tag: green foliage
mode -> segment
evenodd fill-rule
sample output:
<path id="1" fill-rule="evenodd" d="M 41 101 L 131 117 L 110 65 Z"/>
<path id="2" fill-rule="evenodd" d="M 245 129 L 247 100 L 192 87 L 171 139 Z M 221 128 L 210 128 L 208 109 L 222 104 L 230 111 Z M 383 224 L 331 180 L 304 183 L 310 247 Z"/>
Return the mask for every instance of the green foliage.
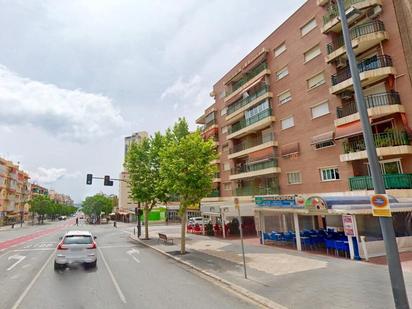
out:
<path id="1" fill-rule="evenodd" d="M 82 210 L 86 215 L 99 217 L 103 212 L 106 216 L 107 215 L 111 213 L 113 208 L 113 198 L 100 193 L 93 196 L 86 197 L 82 204 Z"/>
<path id="2" fill-rule="evenodd" d="M 69 216 L 73 214 L 77 211 L 77 208 L 71 205 L 67 205 L 58 203 L 52 200 L 47 196 L 41 195 L 37 195 L 29 202 L 30 206 L 30 212 L 39 215 L 42 221 L 43 221 L 45 215 L 53 219 L 58 216 L 61 215 Z"/>

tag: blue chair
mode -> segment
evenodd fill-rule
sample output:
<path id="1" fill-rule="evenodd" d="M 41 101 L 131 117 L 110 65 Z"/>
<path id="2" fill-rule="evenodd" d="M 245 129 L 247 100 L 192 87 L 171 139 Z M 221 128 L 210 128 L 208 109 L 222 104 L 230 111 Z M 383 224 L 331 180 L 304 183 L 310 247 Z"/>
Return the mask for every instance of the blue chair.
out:
<path id="1" fill-rule="evenodd" d="M 329 249 L 334 250 L 335 252 L 335 256 L 336 254 L 336 241 L 332 239 L 325 239 L 325 244 L 327 252 L 327 255 L 329 255 Z"/>

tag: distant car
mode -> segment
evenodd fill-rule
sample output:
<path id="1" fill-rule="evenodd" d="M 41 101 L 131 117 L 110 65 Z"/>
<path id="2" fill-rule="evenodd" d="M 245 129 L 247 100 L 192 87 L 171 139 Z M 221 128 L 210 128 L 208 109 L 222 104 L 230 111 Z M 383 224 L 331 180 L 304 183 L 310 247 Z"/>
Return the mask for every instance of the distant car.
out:
<path id="1" fill-rule="evenodd" d="M 188 223 L 190 225 L 195 225 L 197 224 L 202 225 L 203 223 L 206 224 L 210 221 L 209 220 L 205 218 L 204 219 L 201 217 L 191 217 L 193 218 L 189 218 Z"/>
<path id="2" fill-rule="evenodd" d="M 54 264 L 54 269 L 57 270 L 66 268 L 67 265 L 75 263 L 81 263 L 88 267 L 95 268 L 97 263 L 97 245 L 95 241 L 96 237 L 92 235 L 89 231 L 68 231 L 62 238 L 60 242 L 57 247 Z"/>
<path id="3" fill-rule="evenodd" d="M 58 220 L 65 220 L 68 218 L 65 216 L 60 216 L 59 215 Z"/>

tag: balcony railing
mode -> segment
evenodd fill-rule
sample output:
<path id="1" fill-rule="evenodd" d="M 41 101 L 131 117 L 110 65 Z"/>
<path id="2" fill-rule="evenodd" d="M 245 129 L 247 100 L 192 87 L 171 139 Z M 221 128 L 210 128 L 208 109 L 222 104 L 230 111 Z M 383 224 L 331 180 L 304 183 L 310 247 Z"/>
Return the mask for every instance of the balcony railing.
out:
<path id="1" fill-rule="evenodd" d="M 248 82 L 250 80 L 256 76 L 268 67 L 266 63 L 267 62 L 263 62 L 257 66 L 244 74 L 244 75 L 241 79 L 237 81 L 232 84 L 232 89 L 226 93 L 226 96 L 230 95 L 232 93 Z"/>
<path id="2" fill-rule="evenodd" d="M 210 121 L 203 126 L 202 131 L 204 131 L 215 124 L 216 124 L 216 120 L 214 119 Z"/>
<path id="3" fill-rule="evenodd" d="M 269 160 L 261 162 L 254 163 L 252 162 L 244 164 L 231 170 L 231 175 L 237 174 L 251 172 L 265 169 L 278 166 L 278 162 L 276 158 L 270 158 Z"/>
<path id="4" fill-rule="evenodd" d="M 248 104 L 257 98 L 269 92 L 269 86 L 265 84 L 261 87 L 255 92 L 251 94 L 247 97 L 241 99 L 228 106 L 227 115 L 229 115 L 238 110 L 244 106 Z"/>
<path id="5" fill-rule="evenodd" d="M 220 195 L 220 191 L 218 190 L 214 190 L 210 192 L 207 196 L 208 197 L 219 197 Z"/>
<path id="6" fill-rule="evenodd" d="M 359 73 L 385 67 L 389 67 L 393 66 L 391 57 L 386 55 L 381 55 L 377 56 L 374 56 L 370 58 L 364 60 L 359 63 L 358 64 Z M 331 76 L 332 84 L 333 86 L 338 84 L 350 78 L 351 78 L 351 74 L 349 66 L 339 71 L 335 74 Z"/>
<path id="7" fill-rule="evenodd" d="M 374 142 L 376 147 L 389 147 L 405 145 L 411 145 L 407 134 L 405 131 L 401 131 L 391 130 L 391 131 L 380 133 L 373 134 Z M 355 152 L 362 151 L 366 150 L 365 142 L 362 136 L 343 143 L 344 153 L 350 153 Z"/>
<path id="8" fill-rule="evenodd" d="M 233 148 L 230 148 L 229 151 L 230 154 L 242 151 L 250 148 L 255 147 L 267 142 L 275 140 L 274 139 L 274 134 L 269 134 L 271 135 L 265 136 L 265 138 L 263 141 L 262 137 L 258 138 L 258 140 L 254 142 L 246 141 L 240 143 L 233 146 Z"/>
<path id="9" fill-rule="evenodd" d="M 231 134 L 242 129 L 255 123 L 272 115 L 272 111 L 269 107 L 269 109 L 263 111 L 250 118 L 246 119 L 243 119 L 230 127 L 229 126 L 228 133 Z"/>
<path id="10" fill-rule="evenodd" d="M 380 93 L 371 95 L 364 97 L 367 108 L 371 108 L 380 106 L 400 104 L 400 98 L 399 93 L 395 92 L 391 92 L 389 93 Z M 346 117 L 346 116 L 357 113 L 357 108 L 356 103 L 357 102 L 353 101 L 341 107 L 337 107 L 337 114 L 338 118 Z"/>
<path id="11" fill-rule="evenodd" d="M 262 195 L 279 194 L 280 190 L 279 191 L 279 186 L 258 187 L 249 186 L 245 187 L 242 187 L 236 188 L 235 192 L 236 196 L 247 196 Z"/>
<path id="12" fill-rule="evenodd" d="M 412 174 L 386 174 L 383 175 L 385 187 L 387 189 L 412 189 Z M 372 190 L 374 189 L 371 177 L 369 176 L 357 176 L 349 178 L 349 186 L 351 191 L 356 190 Z"/>
<path id="13" fill-rule="evenodd" d="M 350 29 L 350 35 L 352 40 L 365 35 L 367 34 L 374 33 L 380 31 L 385 31 L 384 23 L 383 22 L 378 20 L 374 20 L 360 25 L 358 25 Z M 339 36 L 339 37 L 331 42 L 332 43 L 327 44 L 327 50 L 328 54 L 329 54 L 343 46 L 344 46 L 344 43 L 343 36 Z"/>
<path id="14" fill-rule="evenodd" d="M 338 8 L 336 4 L 331 4 L 331 5 L 327 7 L 327 14 L 323 16 L 323 21 L 324 25 L 339 15 Z M 351 5 L 364 1 L 365 0 L 344 0 L 344 5 L 346 11 Z"/>

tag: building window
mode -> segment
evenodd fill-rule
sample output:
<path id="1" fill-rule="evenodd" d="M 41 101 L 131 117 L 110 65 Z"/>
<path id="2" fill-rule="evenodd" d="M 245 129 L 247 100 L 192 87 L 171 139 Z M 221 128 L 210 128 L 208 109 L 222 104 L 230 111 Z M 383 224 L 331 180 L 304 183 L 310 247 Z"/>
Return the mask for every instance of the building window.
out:
<path id="1" fill-rule="evenodd" d="M 340 178 L 339 172 L 338 168 L 322 168 L 324 169 L 320 169 L 321 179 L 323 181 L 332 181 L 339 180 Z"/>
<path id="2" fill-rule="evenodd" d="M 294 117 L 292 116 L 289 117 L 282 120 L 281 121 L 281 129 L 284 130 L 290 128 L 294 126 Z"/>
<path id="3" fill-rule="evenodd" d="M 228 152 L 229 150 L 229 146 L 227 145 L 223 145 L 222 148 L 222 152 Z"/>
<path id="4" fill-rule="evenodd" d="M 322 72 L 314 76 L 307 80 L 307 85 L 308 89 L 312 89 L 317 87 L 325 83 L 325 80 L 324 73 Z"/>
<path id="5" fill-rule="evenodd" d="M 224 183 L 223 185 L 223 189 L 226 191 L 231 191 L 232 189 L 232 183 L 228 182 L 229 183 Z"/>
<path id="6" fill-rule="evenodd" d="M 311 108 L 312 119 L 317 118 L 330 113 L 329 108 L 328 102 L 324 102 L 324 103 L 319 104 Z"/>
<path id="7" fill-rule="evenodd" d="M 301 26 L 300 32 L 301 30 L 301 36 L 304 36 L 312 30 L 317 27 L 317 23 L 315 18 L 314 18 L 311 20 L 302 27 Z"/>
<path id="8" fill-rule="evenodd" d="M 282 44 L 275 48 L 274 53 L 275 57 L 277 57 L 285 51 L 286 51 L 286 45 L 287 44 L 283 43 Z"/>
<path id="9" fill-rule="evenodd" d="M 283 104 L 288 102 L 291 101 L 292 97 L 290 91 L 288 90 L 289 91 L 284 91 L 284 92 L 278 95 L 278 100 L 279 104 Z"/>
<path id="10" fill-rule="evenodd" d="M 230 169 L 230 164 L 228 163 L 223 163 L 223 170 L 225 171 L 229 171 Z"/>
<path id="11" fill-rule="evenodd" d="M 221 128 L 221 132 L 222 134 L 226 134 L 228 132 L 228 128 L 229 127 L 225 126 Z"/>
<path id="12" fill-rule="evenodd" d="M 251 109 L 246 111 L 245 113 L 245 117 L 246 121 L 251 118 L 268 109 L 269 109 L 269 101 L 267 100 L 265 100 L 257 106 Z"/>
<path id="13" fill-rule="evenodd" d="M 225 107 L 221 110 L 220 115 L 223 116 L 227 114 L 227 109 L 229 108 Z"/>
<path id="14" fill-rule="evenodd" d="M 314 146 L 316 150 L 324 148 L 330 147 L 335 145 L 335 142 L 332 140 L 327 140 L 329 141 L 325 141 L 314 144 Z"/>
<path id="15" fill-rule="evenodd" d="M 289 68 L 285 67 L 277 72 L 276 73 L 276 79 L 279 80 L 287 76 L 288 74 L 288 69 Z"/>
<path id="16" fill-rule="evenodd" d="M 321 52 L 319 44 L 304 53 L 304 61 L 305 63 L 311 60 L 321 54 Z"/>
<path id="17" fill-rule="evenodd" d="M 301 177 L 301 173 L 299 172 L 288 172 L 287 174 L 288 180 L 288 184 L 298 184 L 302 183 Z"/>

